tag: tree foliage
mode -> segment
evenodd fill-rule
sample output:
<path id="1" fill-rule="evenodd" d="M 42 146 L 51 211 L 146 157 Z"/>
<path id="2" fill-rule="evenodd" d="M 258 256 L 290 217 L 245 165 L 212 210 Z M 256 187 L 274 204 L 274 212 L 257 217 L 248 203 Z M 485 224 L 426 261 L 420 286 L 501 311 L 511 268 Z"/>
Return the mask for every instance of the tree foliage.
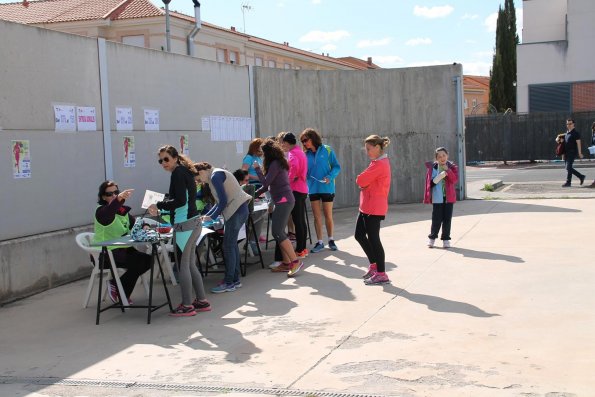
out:
<path id="1" fill-rule="evenodd" d="M 493 62 L 490 74 L 490 103 L 500 111 L 504 111 L 509 108 L 516 110 L 516 81 L 517 77 L 516 66 L 516 46 L 520 42 L 516 31 L 516 15 L 513 0 L 505 0 L 504 10 L 499 6 L 497 22 L 495 50 L 493 57 Z"/>

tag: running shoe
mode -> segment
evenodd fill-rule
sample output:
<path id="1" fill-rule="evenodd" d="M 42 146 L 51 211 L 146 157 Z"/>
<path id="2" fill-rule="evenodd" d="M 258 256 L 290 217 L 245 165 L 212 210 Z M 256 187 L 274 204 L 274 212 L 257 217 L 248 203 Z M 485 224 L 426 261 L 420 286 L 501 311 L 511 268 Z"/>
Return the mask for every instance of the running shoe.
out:
<path id="1" fill-rule="evenodd" d="M 433 248 L 435 244 L 435 239 L 430 239 L 432 238 L 428 239 L 427 245 L 429 248 Z"/>
<path id="2" fill-rule="evenodd" d="M 269 266 L 268 265 L 269 269 L 273 269 L 277 267 L 283 263 L 280 261 L 276 261 L 272 262 Z"/>
<path id="3" fill-rule="evenodd" d="M 186 306 L 182 304 L 180 304 L 173 312 L 169 313 L 170 316 L 177 317 L 193 316 L 197 314 L 193 305 L 189 306 Z"/>
<path id="4" fill-rule="evenodd" d="M 303 258 L 307 257 L 309 252 L 308 249 L 303 249 L 303 250 L 298 252 L 298 251 L 295 252 L 297 257 L 299 258 Z"/>
<path id="5" fill-rule="evenodd" d="M 291 270 L 291 264 L 281 263 L 280 265 L 276 267 L 271 269 L 272 272 L 289 272 L 287 271 Z"/>
<path id="6" fill-rule="evenodd" d="M 292 277 L 296 275 L 303 267 L 303 262 L 298 259 L 292 263 L 291 267 L 287 274 L 288 277 Z"/>
<path id="7" fill-rule="evenodd" d="M 119 298 L 119 294 L 116 283 L 112 280 L 106 280 L 106 285 L 108 293 L 110 300 L 114 303 L 118 303 L 120 299 Z"/>
<path id="8" fill-rule="evenodd" d="M 443 248 L 447 249 L 451 247 L 450 240 L 443 240 Z"/>
<path id="9" fill-rule="evenodd" d="M 235 287 L 233 282 L 228 284 L 226 283 L 218 285 L 212 288 L 211 287 L 211 292 L 216 294 L 221 293 L 228 292 L 232 292 L 236 291 L 236 287 Z"/>
<path id="10" fill-rule="evenodd" d="M 329 240 L 328 244 L 329 248 L 333 251 L 337 251 L 338 249 L 336 245 L 334 240 Z"/>
<path id="11" fill-rule="evenodd" d="M 390 284 L 390 281 L 386 273 L 378 273 L 378 272 L 368 279 L 364 280 L 365 285 L 379 285 Z"/>
<path id="12" fill-rule="evenodd" d="M 377 271 L 377 265 L 375 264 L 370 264 L 367 272 L 362 278 L 366 280 L 372 277 Z"/>
<path id="13" fill-rule="evenodd" d="M 310 250 L 310 252 L 315 253 L 317 253 L 323 250 L 324 248 L 324 243 L 318 242 L 317 242 L 314 247 Z"/>
<path id="14" fill-rule="evenodd" d="M 202 312 L 211 311 L 211 307 L 210 303 L 206 300 L 201 301 L 196 298 L 192 303 L 193 306 L 196 312 Z"/>

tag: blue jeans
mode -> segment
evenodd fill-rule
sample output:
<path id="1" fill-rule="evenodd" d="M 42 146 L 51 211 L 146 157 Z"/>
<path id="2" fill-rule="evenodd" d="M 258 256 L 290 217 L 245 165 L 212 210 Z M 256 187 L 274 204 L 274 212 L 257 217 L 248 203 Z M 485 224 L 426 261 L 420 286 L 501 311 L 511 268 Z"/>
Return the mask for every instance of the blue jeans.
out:
<path id="1" fill-rule="evenodd" d="M 248 219 L 249 212 L 247 203 L 243 203 L 238 209 L 230 218 L 225 220 L 225 229 L 223 241 L 223 250 L 225 265 L 225 274 L 224 281 L 228 284 L 239 281 L 240 275 L 240 251 L 237 243 L 239 232 Z"/>
<path id="2" fill-rule="evenodd" d="M 584 175 L 577 171 L 573 166 L 576 157 L 577 156 L 572 153 L 573 154 L 566 154 L 565 159 L 565 166 L 567 173 L 566 183 L 570 184 L 571 183 L 572 175 L 575 175 L 578 179 L 584 178 Z"/>

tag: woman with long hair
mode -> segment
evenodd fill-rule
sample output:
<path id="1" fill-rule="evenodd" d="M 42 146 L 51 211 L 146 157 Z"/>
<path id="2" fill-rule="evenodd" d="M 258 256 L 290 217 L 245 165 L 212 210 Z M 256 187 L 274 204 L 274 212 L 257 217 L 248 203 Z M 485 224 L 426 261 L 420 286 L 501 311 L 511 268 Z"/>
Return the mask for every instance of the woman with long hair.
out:
<path id="1" fill-rule="evenodd" d="M 278 249 L 281 251 L 282 263 L 271 270 L 275 272 L 287 272 L 288 277 L 292 277 L 302 269 L 303 263 L 297 257 L 292 245 L 285 231 L 289 217 L 294 206 L 295 201 L 288 177 L 289 165 L 284 153 L 279 144 L 272 139 L 267 139 L 262 146 L 264 157 L 263 166 L 263 170 L 255 163 L 255 169 L 263 186 L 256 193 L 256 198 L 268 190 L 275 206 L 272 215 L 272 234 L 276 241 Z"/>
<path id="2" fill-rule="evenodd" d="M 158 161 L 164 170 L 171 173 L 169 191 L 166 199 L 150 206 L 148 210 L 154 217 L 161 211 L 169 213 L 171 223 L 174 227 L 174 247 L 179 271 L 182 296 L 182 302 L 171 315 L 176 316 L 194 316 L 198 312 L 211 310 L 211 304 L 207 301 L 202 278 L 195 264 L 196 258 L 194 254 L 195 245 L 201 231 L 201 226 L 195 199 L 197 189 L 190 159 L 179 153 L 176 148 L 170 145 L 164 145 L 158 151 Z M 195 294 L 193 301 L 192 296 L 193 288 Z"/>

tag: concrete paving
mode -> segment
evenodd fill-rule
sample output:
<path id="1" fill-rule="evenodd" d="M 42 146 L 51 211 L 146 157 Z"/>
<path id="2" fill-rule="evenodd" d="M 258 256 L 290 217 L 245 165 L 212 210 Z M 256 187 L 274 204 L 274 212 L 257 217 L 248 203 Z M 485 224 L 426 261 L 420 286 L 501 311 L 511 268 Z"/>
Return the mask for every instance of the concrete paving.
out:
<path id="1" fill-rule="evenodd" d="M 307 257 L 305 270 L 294 279 L 252 266 L 239 291 L 209 296 L 214 310 L 188 318 L 170 318 L 164 308 L 154 313 L 152 325 L 147 325 L 144 310 L 106 311 L 96 327 L 94 307 L 82 309 L 85 279 L 0 308 L 0 396 L 187 396 L 210 395 L 243 396 L 253 395 L 328 396 L 588 396 L 595 396 L 595 295 L 592 291 L 595 280 L 590 241 L 595 213 L 595 201 L 580 199 L 524 200 L 468 200 L 456 204 L 452 231 L 453 249 L 425 248 L 431 208 L 421 204 L 393 205 L 381 231 L 392 285 L 366 287 L 361 280 L 368 263 L 352 235 L 356 213 L 353 208 L 336 211 L 337 253 L 327 250 Z M 221 276 L 213 274 L 204 280 L 207 287 L 213 286 Z M 138 286 L 132 299 L 143 302 L 144 289 Z M 171 287 L 175 304 L 179 301 L 179 289 Z M 162 287 L 156 289 L 157 299 L 163 299 Z"/>

